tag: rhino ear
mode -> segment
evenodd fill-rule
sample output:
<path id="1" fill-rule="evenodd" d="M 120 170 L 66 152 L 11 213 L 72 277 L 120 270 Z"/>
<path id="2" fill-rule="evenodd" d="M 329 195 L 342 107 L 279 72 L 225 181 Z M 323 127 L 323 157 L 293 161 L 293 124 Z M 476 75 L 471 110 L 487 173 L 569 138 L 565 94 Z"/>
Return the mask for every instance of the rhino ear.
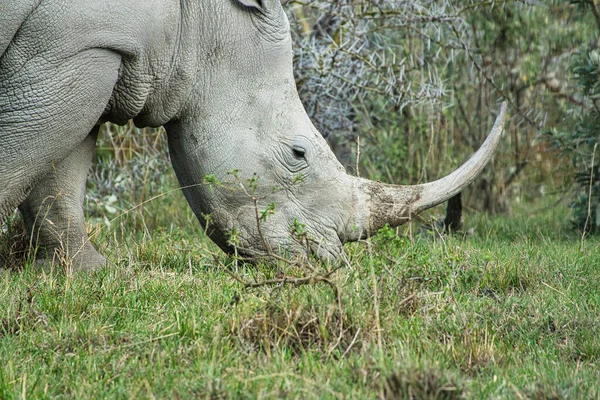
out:
<path id="1" fill-rule="evenodd" d="M 239 2 L 245 6 L 260 9 L 258 10 L 263 10 L 264 6 L 264 1 L 262 0 L 238 0 L 238 2 Z"/>

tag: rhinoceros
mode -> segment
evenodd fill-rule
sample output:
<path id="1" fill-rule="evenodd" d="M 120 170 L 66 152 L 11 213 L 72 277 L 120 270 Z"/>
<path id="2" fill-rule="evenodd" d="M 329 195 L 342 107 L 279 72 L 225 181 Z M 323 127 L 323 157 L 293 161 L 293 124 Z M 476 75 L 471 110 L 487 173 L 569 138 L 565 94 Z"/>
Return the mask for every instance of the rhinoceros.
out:
<path id="1" fill-rule="evenodd" d="M 99 126 L 108 121 L 122 125 L 132 119 L 137 126 L 165 126 L 172 164 L 188 203 L 204 227 L 210 219 L 209 237 L 225 251 L 232 251 L 231 233 L 235 232 L 238 253 L 249 258 L 273 252 L 293 252 L 306 246 L 295 237 L 293 225 L 301 223 L 312 254 L 325 259 L 337 259 L 344 243 L 367 237 L 385 225 L 399 226 L 418 213 L 443 202 L 464 189 L 480 173 L 496 149 L 505 121 L 506 105 L 502 104 L 491 133 L 478 151 L 460 168 L 439 181 L 411 186 L 391 185 L 348 175 L 309 118 L 297 93 L 292 67 L 292 45 L 289 23 L 279 0 L 0 0 L 0 220 L 19 208 L 41 259 L 49 259 L 60 248 L 76 268 L 87 269 L 104 265 L 107 261 L 90 243 L 86 231 L 83 206 L 86 176 L 92 163 Z M 207 175 L 225 182 L 232 171 L 236 171 L 240 180 L 256 176 L 260 194 L 250 194 L 257 202 L 250 201 L 248 191 L 205 184 Z M 272 203 L 270 218 L 257 220 L 256 206 L 262 209 Z"/>

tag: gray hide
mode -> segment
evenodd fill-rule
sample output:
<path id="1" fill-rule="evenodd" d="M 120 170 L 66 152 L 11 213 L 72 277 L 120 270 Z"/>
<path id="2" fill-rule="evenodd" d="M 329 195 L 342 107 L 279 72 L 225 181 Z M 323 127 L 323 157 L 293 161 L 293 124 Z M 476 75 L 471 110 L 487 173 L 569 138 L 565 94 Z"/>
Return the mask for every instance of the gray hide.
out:
<path id="1" fill-rule="evenodd" d="M 292 71 L 292 52 L 289 25 L 279 0 L 0 0 L 0 220 L 18 206 L 42 258 L 52 258 L 58 249 L 79 268 L 90 268 L 105 264 L 105 259 L 90 245 L 85 228 L 83 204 L 86 175 L 92 161 L 98 126 L 107 120 L 121 124 L 132 118 L 137 126 L 166 126 L 173 166 L 189 204 L 204 226 L 206 214 L 212 216 L 208 234 L 224 250 L 231 251 L 227 236 L 234 230 L 238 233 L 240 253 L 251 258 L 271 250 L 279 252 L 295 251 L 299 246 L 290 231 L 294 220 L 305 223 L 312 251 L 322 258 L 337 258 L 343 243 L 366 237 L 385 224 L 400 225 L 419 212 L 447 200 L 471 182 L 491 158 L 499 139 L 505 116 L 504 104 L 487 142 L 465 165 L 447 177 L 432 183 L 413 186 L 392 186 L 348 176 L 308 117 L 298 97 Z M 208 173 L 227 183 L 231 170 L 238 170 L 242 180 L 256 174 L 259 178 L 259 209 L 274 201 L 275 213 L 258 230 L 253 202 L 243 191 L 225 187 L 213 190 L 201 184 Z"/>

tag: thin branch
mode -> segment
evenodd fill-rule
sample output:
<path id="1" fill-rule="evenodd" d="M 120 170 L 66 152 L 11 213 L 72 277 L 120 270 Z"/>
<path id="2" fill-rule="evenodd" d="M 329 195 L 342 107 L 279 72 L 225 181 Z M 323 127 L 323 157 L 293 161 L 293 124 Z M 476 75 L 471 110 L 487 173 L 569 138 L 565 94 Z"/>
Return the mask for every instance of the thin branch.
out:
<path id="1" fill-rule="evenodd" d="M 599 0 L 587 0 L 587 3 L 590 5 L 591 9 L 596 21 L 598 29 L 600 30 L 600 11 L 597 2 Z"/>

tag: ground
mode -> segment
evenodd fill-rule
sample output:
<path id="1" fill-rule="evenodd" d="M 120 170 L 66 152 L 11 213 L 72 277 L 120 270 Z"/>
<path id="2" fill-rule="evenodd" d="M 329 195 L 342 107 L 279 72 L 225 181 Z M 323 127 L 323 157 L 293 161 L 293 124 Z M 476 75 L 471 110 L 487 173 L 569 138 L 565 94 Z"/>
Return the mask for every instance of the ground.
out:
<path id="1" fill-rule="evenodd" d="M 330 276 L 331 284 L 316 280 L 306 285 L 276 284 L 247 289 L 236 279 L 254 282 L 308 274 L 303 268 L 272 262 L 248 267 L 221 253 L 206 239 L 177 191 L 148 203 L 146 210 L 135 210 L 108 225 L 92 223 L 93 242 L 116 264 L 90 274 L 58 270 L 41 272 L 30 267 L 0 271 L 0 398 L 405 398 L 539 399 L 592 398 L 600 397 L 600 319 L 599 240 L 591 236 L 583 240 L 568 228 L 568 208 L 549 201 L 515 207 L 511 216 L 492 218 L 468 212 L 464 229 L 475 228 L 470 237 L 417 234 L 416 227 L 397 232 L 385 229 L 369 242 L 345 247 L 350 260 Z M 321 275 L 336 267 L 312 264 Z"/>

